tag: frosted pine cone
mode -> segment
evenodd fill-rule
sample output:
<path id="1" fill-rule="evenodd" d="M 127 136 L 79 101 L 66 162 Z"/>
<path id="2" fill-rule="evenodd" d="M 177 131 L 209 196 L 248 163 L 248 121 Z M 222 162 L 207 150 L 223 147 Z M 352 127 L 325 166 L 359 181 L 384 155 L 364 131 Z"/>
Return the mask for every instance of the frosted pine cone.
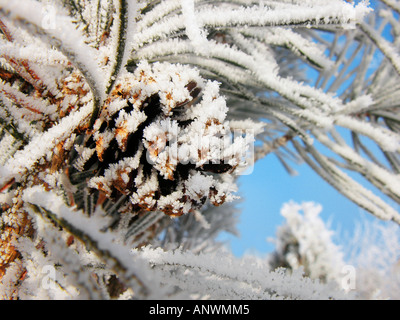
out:
<path id="1" fill-rule="evenodd" d="M 74 166 L 80 171 L 96 168 L 96 175 L 89 180 L 89 187 L 102 191 L 109 198 L 118 199 L 123 195 L 128 196 L 131 204 L 136 209 L 159 210 L 171 216 L 178 216 L 200 207 L 209 199 L 216 206 L 233 199 L 231 184 L 221 182 L 217 175 L 232 171 L 241 164 L 243 152 L 249 141 L 242 137 L 233 140 L 228 124 L 224 122 L 227 110 L 224 99 L 219 96 L 219 88 L 217 83 L 203 80 L 196 70 L 185 66 L 160 63 L 152 65 L 141 63 L 133 74 L 127 74 L 117 82 L 85 142 L 84 147 L 77 147 L 80 156 Z"/>

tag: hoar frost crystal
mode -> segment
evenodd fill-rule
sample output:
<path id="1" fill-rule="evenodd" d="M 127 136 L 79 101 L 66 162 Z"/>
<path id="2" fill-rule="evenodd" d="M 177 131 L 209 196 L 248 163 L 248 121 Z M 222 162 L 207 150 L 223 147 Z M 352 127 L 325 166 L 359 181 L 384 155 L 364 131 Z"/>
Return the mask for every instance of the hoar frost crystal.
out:
<path id="1" fill-rule="evenodd" d="M 231 183 L 225 182 L 219 177 L 224 173 L 231 173 L 238 167 L 244 165 L 246 149 L 253 140 L 245 135 L 236 136 L 234 140 L 228 124 L 225 120 L 227 109 L 224 98 L 219 95 L 218 83 L 203 80 L 195 69 L 186 66 L 162 63 L 152 65 L 142 62 L 133 73 L 127 73 L 116 82 L 114 88 L 105 102 L 98 118 L 81 146 L 76 148 L 80 156 L 74 165 L 78 171 L 95 170 L 96 174 L 89 181 L 89 187 L 99 190 L 109 198 L 116 200 L 123 196 L 127 196 L 129 208 L 135 210 L 145 209 L 150 211 L 159 210 L 171 216 L 178 216 L 200 207 L 209 199 L 216 206 L 233 199 Z"/>

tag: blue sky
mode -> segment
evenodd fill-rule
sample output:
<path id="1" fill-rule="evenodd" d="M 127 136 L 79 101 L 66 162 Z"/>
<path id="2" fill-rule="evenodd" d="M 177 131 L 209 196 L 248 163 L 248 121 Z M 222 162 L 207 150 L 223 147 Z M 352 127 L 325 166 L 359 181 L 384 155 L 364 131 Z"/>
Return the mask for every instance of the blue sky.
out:
<path id="1" fill-rule="evenodd" d="M 335 242 L 341 245 L 340 238 L 346 234 L 351 235 L 360 219 L 375 219 L 329 185 L 305 164 L 292 165 L 298 173 L 295 177 L 288 174 L 274 154 L 270 154 L 256 163 L 252 174 L 241 176 L 239 180 L 239 189 L 242 200 L 238 207 L 242 210 L 238 227 L 239 237 L 223 234 L 220 239 L 227 240 L 233 253 L 239 257 L 248 252 L 263 255 L 274 250 L 274 246 L 266 240 L 275 237 L 277 227 L 283 223 L 284 219 L 280 214 L 280 210 L 283 204 L 291 200 L 298 202 L 313 201 L 322 205 L 323 210 L 320 216 L 330 225 L 332 230 L 336 231 Z M 386 36 L 391 39 L 390 30 L 385 30 Z M 378 52 L 375 59 L 379 60 L 383 57 Z M 372 6 L 376 7 L 376 1 L 371 1 Z M 313 76 L 312 71 L 309 76 Z"/>
<path id="2" fill-rule="evenodd" d="M 235 255 L 240 256 L 247 252 L 256 253 L 262 255 L 272 251 L 275 247 L 265 239 L 275 236 L 276 228 L 285 221 L 280 214 L 281 206 L 286 202 L 292 200 L 300 203 L 304 201 L 313 201 L 322 205 L 323 209 L 321 216 L 325 221 L 330 222 L 333 230 L 344 232 L 351 232 L 361 217 L 366 215 L 363 211 L 320 178 L 316 173 L 305 164 L 295 165 L 298 175 L 290 177 L 274 154 L 270 155 L 256 163 L 252 174 L 241 176 L 239 180 L 239 186 L 240 194 L 243 200 L 239 205 L 242 210 L 240 217 L 240 222 L 237 227 L 240 234 L 239 237 L 224 235 L 224 239 L 229 240 L 232 251 Z"/>

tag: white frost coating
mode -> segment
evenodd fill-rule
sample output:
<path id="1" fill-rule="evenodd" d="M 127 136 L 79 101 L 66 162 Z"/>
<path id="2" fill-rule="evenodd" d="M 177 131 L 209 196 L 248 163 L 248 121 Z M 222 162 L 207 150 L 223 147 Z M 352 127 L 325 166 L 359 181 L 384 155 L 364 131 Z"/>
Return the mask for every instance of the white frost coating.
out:
<path id="1" fill-rule="evenodd" d="M 138 19 L 140 7 L 139 6 L 138 1 L 134 0 L 130 0 L 125 2 L 126 6 L 126 15 L 127 23 L 125 31 L 126 36 L 125 43 L 124 51 L 122 55 L 121 64 L 122 68 L 119 69 L 118 73 L 115 77 L 118 79 L 123 72 L 124 67 L 127 63 L 133 50 L 134 44 L 132 40 L 133 35 L 137 33 L 136 28 L 137 23 L 136 20 Z M 120 23 L 118 16 L 114 19 Z M 119 7 L 120 0 L 114 3 L 117 3 Z"/>
<path id="2" fill-rule="evenodd" d="M 151 64 L 142 61 L 131 75 L 126 73 L 121 80 L 117 80 L 101 111 L 100 117 L 95 121 L 88 144 L 84 149 L 78 151 L 80 155 L 77 161 L 77 168 L 83 169 L 86 160 L 93 159 L 99 167 L 101 174 L 89 179 L 88 187 L 103 191 L 107 198 L 122 194 L 130 197 L 132 204 L 137 208 L 149 210 L 160 210 L 172 216 L 186 214 L 195 207 L 200 208 L 208 198 L 217 205 L 233 200 L 231 193 L 232 185 L 217 182 L 219 178 L 210 174 L 233 173 L 237 167 L 246 165 L 244 158 L 246 152 L 254 141 L 254 135 L 230 139 L 231 132 L 228 124 L 225 120 L 228 110 L 225 99 L 219 95 L 219 82 L 203 80 L 197 70 L 180 64 L 158 63 Z M 194 189 L 190 182 L 193 172 L 199 171 L 198 175 L 204 175 L 204 180 L 211 181 L 206 188 Z M 137 161 L 125 161 L 124 158 L 133 155 Z M 118 150 L 114 144 L 115 140 L 118 144 Z"/>
<path id="3" fill-rule="evenodd" d="M 0 148 L 1 152 L 0 157 L 0 166 L 4 165 L 7 160 L 16 152 L 21 145 L 21 143 L 14 138 L 14 137 L 10 135 L 7 135 L 1 139 L 0 144 Z"/>
<path id="4" fill-rule="evenodd" d="M 283 270 L 269 271 L 265 262 L 254 257 L 246 257 L 242 259 L 237 259 L 225 252 L 195 254 L 179 250 L 171 251 L 165 251 L 160 248 L 154 248 L 144 247 L 143 249 L 135 251 L 157 269 L 167 274 L 164 278 L 164 284 L 177 284 L 191 293 L 203 294 L 208 293 L 211 299 L 229 299 L 239 296 L 249 299 L 335 299 L 345 299 L 351 297 L 331 285 L 325 285 L 307 278 L 302 278 L 302 271 L 287 275 Z"/>
<path id="5" fill-rule="evenodd" d="M 231 130 L 238 130 L 242 131 L 251 130 L 254 135 L 255 136 L 264 132 L 267 125 L 263 122 L 254 122 L 253 120 L 249 119 L 246 119 L 242 120 L 230 120 L 229 122 L 229 126 Z"/>
<path id="6" fill-rule="evenodd" d="M 305 6 L 295 5 L 286 7 L 279 10 L 271 10 L 267 7 L 263 7 L 257 6 L 228 10 L 218 7 L 208 7 L 199 9 L 196 16 L 198 23 L 203 26 L 218 27 L 243 26 L 283 26 L 293 24 L 306 24 L 312 22 L 315 24 L 342 24 L 350 28 L 355 26 L 355 23 L 360 21 L 370 10 L 363 1 L 354 7 L 350 4 L 339 1 L 333 1 L 322 5 L 314 4 L 314 6 Z M 135 38 L 136 45 L 139 47 L 144 43 L 149 42 L 159 37 L 163 38 L 172 33 L 185 28 L 185 24 L 181 16 L 176 16 L 164 20 L 164 21 L 142 29 L 138 28 L 138 32 Z M 321 17 L 320 21 L 315 17 Z"/>
<path id="7" fill-rule="evenodd" d="M 346 173 L 339 169 L 327 158 L 319 154 L 319 158 L 322 158 L 323 162 L 322 164 L 320 159 L 323 171 L 319 173 L 319 174 L 336 188 L 340 192 L 363 208 L 368 210 L 381 220 L 393 220 L 400 224 L 400 214 L 381 198 L 377 196 L 371 191 L 349 177 Z M 395 177 L 389 177 L 389 179 L 399 179 Z M 386 169 L 377 168 L 384 171 L 385 173 Z"/>
<path id="8" fill-rule="evenodd" d="M 248 71 L 235 68 L 228 64 L 219 60 L 204 59 L 198 56 L 185 56 L 183 54 L 192 52 L 192 47 L 189 40 L 182 40 L 175 38 L 163 41 L 161 40 L 139 49 L 135 54 L 141 59 L 154 59 L 160 56 L 167 55 L 173 55 L 181 63 L 193 63 L 199 66 L 217 73 L 220 74 L 234 83 L 238 83 L 242 82 L 255 85 L 257 83 Z M 214 41 L 210 40 L 208 45 Z"/>
<path id="9" fill-rule="evenodd" d="M 324 114 L 318 110 L 314 110 L 305 109 L 301 110 L 295 111 L 292 113 L 300 118 L 303 118 L 310 122 L 315 126 L 318 127 L 327 128 L 327 129 L 333 126 L 333 122 L 332 118 L 325 114 Z"/>
<path id="10" fill-rule="evenodd" d="M 15 103 L 21 107 L 20 111 L 30 116 L 37 116 L 39 120 L 41 115 L 52 115 L 57 111 L 57 107 L 53 105 L 49 105 L 49 103 L 42 99 L 26 95 L 20 91 L 1 80 L 0 81 L 0 92 L 6 97 L 12 99 Z"/>
<path id="11" fill-rule="evenodd" d="M 329 281 L 337 281 L 339 285 L 343 275 L 341 274 L 344 264 L 343 255 L 339 247 L 333 243 L 331 238 L 334 233 L 327 229 L 324 222 L 319 216 L 322 209 L 321 205 L 310 202 L 306 202 L 299 204 L 292 201 L 284 204 L 281 210 L 281 215 L 286 219 L 286 223 L 277 229 L 277 238 L 275 242 L 277 253 L 280 257 L 288 262 L 293 269 L 297 269 L 304 266 L 310 277 L 314 279 L 324 278 Z M 301 215 L 300 211 L 304 212 Z"/>
<path id="12" fill-rule="evenodd" d="M 356 284 L 357 290 L 362 299 L 387 300 L 396 300 L 400 299 L 400 284 L 398 258 L 400 255 L 400 230 L 398 225 L 394 224 L 386 224 L 376 220 L 367 220 L 366 217 L 358 223 L 352 236 L 346 243 L 348 243 L 349 264 L 357 266 L 357 280 Z"/>
<path id="13" fill-rule="evenodd" d="M 337 144 L 332 141 L 325 135 L 315 132 L 317 139 L 324 144 L 333 151 L 342 157 L 360 168 L 364 168 L 366 175 L 374 177 L 375 179 L 383 184 L 387 190 L 400 197 L 400 176 L 392 174 L 384 168 L 382 168 L 374 163 L 369 161 L 362 157 L 350 147 Z"/>
<path id="14" fill-rule="evenodd" d="M 201 29 L 197 20 L 197 14 L 195 13 L 195 9 L 194 0 L 181 0 L 182 6 L 182 10 L 183 18 L 187 36 L 190 40 L 196 51 L 200 52 L 207 53 L 207 40 L 206 36 L 205 31 Z"/>
<path id="15" fill-rule="evenodd" d="M 79 157 L 78 159 L 74 165 L 78 170 L 83 170 L 84 165 L 90 158 L 94 153 L 95 151 L 95 149 L 87 148 L 81 147 L 83 146 L 77 146 L 76 144 L 75 148 L 79 155 Z"/>
<path id="16" fill-rule="evenodd" d="M 79 30 L 77 30 L 72 21 L 72 18 L 64 14 L 56 14 L 54 28 L 48 28 L 44 31 L 61 44 L 61 50 L 67 52 L 73 53 L 73 58 L 79 65 L 78 67 L 84 66 L 86 69 L 85 76 L 89 77 L 88 81 L 93 85 L 97 92 L 95 93 L 100 96 L 100 100 L 104 100 L 105 96 L 105 84 L 104 77 L 101 73 L 96 61 L 96 51 L 85 43 L 85 39 Z M 43 22 L 46 21 L 46 11 L 40 2 L 29 0 L 15 0 L 11 1 L 5 0 L 0 0 L 0 7 L 7 12 L 10 12 L 11 16 L 20 19 L 22 19 L 36 26 L 41 27 Z M 63 12 L 63 8 L 57 7 L 57 12 Z"/>
<path id="17" fill-rule="evenodd" d="M 205 176 L 198 172 L 195 174 L 190 176 L 186 183 L 187 187 L 187 193 L 194 199 L 201 197 L 203 194 L 207 193 L 213 184 L 213 178 L 210 176 Z"/>
<path id="18" fill-rule="evenodd" d="M 372 139 L 386 151 L 392 152 L 396 152 L 400 151 L 400 135 L 394 132 L 382 127 L 375 126 L 371 124 L 364 121 L 359 120 L 353 117 L 341 115 L 340 116 L 336 116 L 334 122 L 338 125 L 350 129 L 355 132 L 362 134 Z"/>
<path id="19" fill-rule="evenodd" d="M 355 114 L 364 110 L 367 109 L 374 104 L 374 101 L 372 96 L 368 94 L 366 95 L 362 95 L 357 97 L 353 100 L 349 102 L 344 105 L 342 110 L 337 110 L 336 113 L 339 114 Z"/>
<path id="20" fill-rule="evenodd" d="M 0 196 L 0 203 L 5 204 L 7 204 L 11 206 L 13 202 L 13 199 L 15 195 L 15 191 L 11 191 L 6 193 L 1 193 Z"/>
<path id="21" fill-rule="evenodd" d="M 68 65 L 68 62 L 65 56 L 58 51 L 45 47 L 38 49 L 38 44 L 32 45 L 21 46 L 15 43 L 11 43 L 0 38 L 0 45 L 1 49 L 0 56 L 8 56 L 12 57 L 16 59 L 28 59 L 33 62 L 43 65 Z"/>
<path id="22" fill-rule="evenodd" d="M 145 288 L 153 290 L 156 298 L 158 294 L 162 294 L 163 289 L 158 292 L 156 290 L 159 286 L 156 279 L 149 277 L 150 273 L 147 272 L 147 267 L 145 263 L 140 257 L 133 255 L 129 247 L 115 242 L 114 236 L 110 233 L 101 232 L 103 225 L 99 225 L 100 220 L 98 220 L 93 217 L 88 217 L 70 207 L 66 206 L 62 199 L 53 193 L 45 191 L 42 187 L 36 186 L 25 190 L 23 196 L 24 201 L 44 208 L 54 214 L 60 219 L 63 219 L 75 228 L 91 238 L 95 242 L 98 249 L 106 251 L 123 266 L 126 270 L 123 276 L 134 281 L 134 277 L 139 277 L 140 281 L 144 284 Z"/>
<path id="23" fill-rule="evenodd" d="M 385 55 L 385 56 L 391 63 L 395 69 L 398 74 L 400 75 L 400 55 L 397 48 L 392 45 L 393 44 L 378 35 L 376 31 L 367 24 L 365 23 L 360 24 L 360 25 L 362 29 L 367 35 L 377 46 Z"/>
<path id="24" fill-rule="evenodd" d="M 48 154 L 57 144 L 70 136 L 73 130 L 87 120 L 93 110 L 92 104 L 87 104 L 78 111 L 72 113 L 68 116 L 62 119 L 58 125 L 54 126 L 47 131 L 32 138 L 31 142 L 23 149 L 16 152 L 14 156 L 7 161 L 5 165 L 7 174 L 3 175 L 0 179 L 0 184 L 32 168 L 40 159 Z"/>
<path id="25" fill-rule="evenodd" d="M 332 94 L 322 92 L 323 91 L 287 78 L 279 77 L 276 63 L 238 50 L 227 45 L 217 43 L 214 41 L 208 41 L 208 52 L 210 56 L 224 60 L 231 61 L 242 66 L 248 70 L 258 82 L 261 82 L 264 86 L 277 92 L 289 100 L 303 108 L 310 109 L 311 112 L 316 109 L 320 109 L 325 112 L 329 112 L 344 109 L 340 99 L 334 98 Z M 141 58 L 153 58 L 160 55 L 167 54 L 177 54 L 188 53 L 192 51 L 187 42 L 173 40 L 172 44 L 167 42 L 159 46 L 159 43 L 149 46 L 137 52 Z M 244 79 L 238 79 L 241 83 Z"/>
<path id="26" fill-rule="evenodd" d="M 169 1 L 163 1 L 161 2 L 149 12 L 147 12 L 137 24 L 137 30 L 139 31 L 153 24 L 162 19 L 167 15 L 175 10 L 180 8 L 182 3 L 181 0 L 171 0 Z"/>
<path id="27" fill-rule="evenodd" d="M 398 0 L 382 0 L 382 2 L 386 4 L 390 7 L 393 8 L 398 12 L 400 12 L 400 4 Z"/>
<path id="28" fill-rule="evenodd" d="M 297 55 L 305 57 L 318 66 L 328 70 L 333 67 L 334 62 L 324 55 L 323 49 L 315 43 L 290 29 L 286 29 L 278 27 L 266 29 L 245 29 L 241 32 L 245 35 L 249 35 L 257 38 L 268 44 L 282 46 L 286 46 Z"/>

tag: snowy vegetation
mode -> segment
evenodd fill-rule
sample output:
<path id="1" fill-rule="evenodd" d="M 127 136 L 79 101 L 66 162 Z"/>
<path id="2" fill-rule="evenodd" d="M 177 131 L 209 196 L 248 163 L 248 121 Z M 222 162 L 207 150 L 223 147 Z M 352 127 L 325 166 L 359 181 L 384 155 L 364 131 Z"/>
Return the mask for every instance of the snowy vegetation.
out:
<path id="1" fill-rule="evenodd" d="M 397 209 L 400 198 L 400 50 L 400 1 L 383 0 L 379 2 L 330 0 L 167 0 L 163 1 L 103 0 L 0 0 L 0 298 L 5 299 L 351 299 L 400 298 L 400 214 Z M 293 163 L 304 161 L 331 186 L 384 224 L 366 224 L 344 249 L 333 242 L 332 233 L 319 216 L 323 207 L 314 203 L 285 203 L 281 209 L 287 223 L 277 229 L 274 252 L 265 258 L 252 256 L 234 257 L 216 239 L 221 231 L 235 232 L 238 212 L 235 201 L 239 195 L 236 179 L 261 158 L 276 154 L 290 175 Z"/>

